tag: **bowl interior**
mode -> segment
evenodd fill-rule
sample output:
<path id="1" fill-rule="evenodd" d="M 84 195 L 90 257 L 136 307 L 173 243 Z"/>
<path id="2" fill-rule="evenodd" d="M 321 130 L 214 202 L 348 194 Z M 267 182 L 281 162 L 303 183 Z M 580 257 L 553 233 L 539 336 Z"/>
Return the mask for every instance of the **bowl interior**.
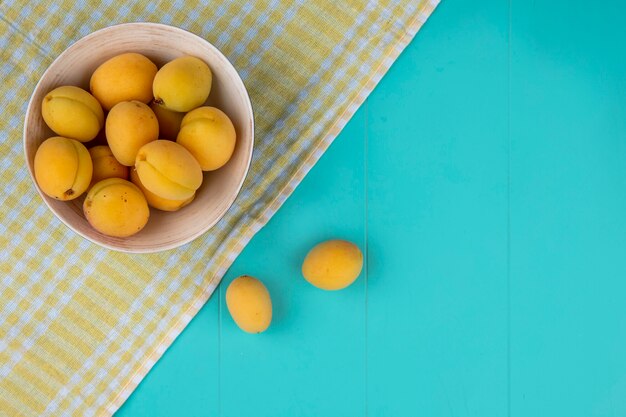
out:
<path id="1" fill-rule="evenodd" d="M 60 85 L 75 85 L 88 90 L 90 76 L 99 65 L 113 56 L 126 52 L 137 52 L 147 56 L 160 67 L 167 62 L 182 55 L 192 55 L 203 59 L 210 67 L 213 73 L 213 85 L 207 104 L 220 108 L 231 118 L 237 133 L 237 143 L 232 159 L 218 171 L 204 173 L 204 181 L 197 193 L 193 203 L 176 212 L 165 212 L 151 208 L 150 218 L 146 227 L 137 234 L 127 238 L 116 238 L 103 235 L 89 225 L 83 214 L 82 205 L 85 196 L 69 202 L 58 201 L 46 195 L 35 185 L 50 209 L 69 227 L 86 238 L 105 247 L 126 252 L 154 252 L 174 248 L 190 241 L 207 231 L 221 218 L 234 201 L 241 187 L 251 161 L 253 142 L 253 118 L 251 104 L 245 88 L 235 69 L 219 51 L 206 41 L 184 30 L 164 25 L 148 23 L 131 23 L 109 27 L 93 33 L 72 45 L 57 58 L 46 71 L 35 89 L 28 107 L 24 131 L 24 145 L 28 168 L 34 181 L 33 164 L 35 152 L 42 141 L 55 135 L 46 125 L 41 115 L 41 102 L 46 93 Z"/>

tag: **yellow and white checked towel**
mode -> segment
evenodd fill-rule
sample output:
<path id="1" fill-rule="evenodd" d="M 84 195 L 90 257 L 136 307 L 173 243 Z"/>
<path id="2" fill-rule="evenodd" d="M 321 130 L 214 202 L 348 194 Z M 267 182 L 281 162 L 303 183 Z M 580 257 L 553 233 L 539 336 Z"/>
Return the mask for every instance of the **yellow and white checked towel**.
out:
<path id="1" fill-rule="evenodd" d="M 112 0 L 98 2 L 4 0 L 0 4 L 0 102 L 3 110 L 0 120 L 0 389 L 0 416 L 112 415 L 214 291 L 224 273 L 252 236 L 267 222 L 311 168 L 428 17 L 439 0 L 319 1 L 295 0 L 223 1 L 209 4 L 180 0 L 123 2 Z M 105 250 L 74 234 L 52 215 L 37 194 L 25 168 L 21 135 L 27 102 L 39 77 L 56 56 L 72 43 L 95 30 L 114 24 L 135 21 L 159 22 L 181 27 L 212 41 L 232 62 L 248 87 L 255 111 L 256 141 L 252 167 L 240 196 L 223 220 L 208 233 L 180 249 L 153 255 L 130 255 Z"/>

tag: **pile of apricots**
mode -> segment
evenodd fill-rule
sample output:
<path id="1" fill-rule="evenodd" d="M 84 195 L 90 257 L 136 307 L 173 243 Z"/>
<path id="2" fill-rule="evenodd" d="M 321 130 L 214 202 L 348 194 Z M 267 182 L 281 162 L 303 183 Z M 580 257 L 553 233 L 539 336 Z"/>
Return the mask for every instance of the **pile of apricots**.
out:
<path id="1" fill-rule="evenodd" d="M 204 106 L 211 92 L 212 73 L 208 65 L 200 59 L 192 56 L 179 57 L 158 68 L 148 57 L 137 53 L 123 53 L 102 63 L 91 75 L 88 91 L 75 86 L 61 86 L 47 93 L 42 102 L 42 116 L 48 127 L 57 135 L 43 141 L 37 150 L 34 161 L 35 180 L 43 193 L 58 200 L 73 200 L 87 193 L 83 203 L 84 216 L 96 230 L 105 235 L 123 238 L 141 231 L 148 222 L 151 207 L 158 210 L 175 211 L 191 203 L 203 181 L 203 171 L 214 171 L 225 165 L 234 153 L 236 138 L 235 128 L 227 115 L 215 107 Z M 88 141 L 97 145 L 87 149 Z M 97 144 L 102 141 L 102 130 L 106 144 Z"/>
<path id="2" fill-rule="evenodd" d="M 114 57 L 101 64 L 91 76 L 89 92 L 76 86 L 61 86 L 49 92 L 42 101 L 42 115 L 46 124 L 57 135 L 42 142 L 35 155 L 34 168 L 37 184 L 46 195 L 64 201 L 76 199 L 87 192 L 82 206 L 86 219 L 98 231 L 106 235 L 123 238 L 139 232 L 148 222 L 151 207 L 158 210 L 175 211 L 191 203 L 203 181 L 203 171 L 214 171 L 225 165 L 232 156 L 236 141 L 235 127 L 227 115 L 215 107 L 204 106 L 211 91 L 212 73 L 208 65 L 197 57 L 185 56 L 173 60 L 159 69 L 150 59 L 138 53 L 126 53 Z M 342 240 L 330 240 L 319 244 L 308 253 L 302 265 L 302 274 L 309 283 L 324 290 L 339 290 L 352 284 L 360 274 L 363 266 L 363 254 L 355 244 Z M 242 276 L 229 283 L 226 294 L 227 307 L 236 324 L 248 333 L 260 333 L 268 328 L 272 319 L 272 305 L 269 292 L 262 282 L 250 276 Z M 106 145 L 100 144 L 103 130 Z M 95 143 L 88 149 L 84 144 L 89 142 Z"/>

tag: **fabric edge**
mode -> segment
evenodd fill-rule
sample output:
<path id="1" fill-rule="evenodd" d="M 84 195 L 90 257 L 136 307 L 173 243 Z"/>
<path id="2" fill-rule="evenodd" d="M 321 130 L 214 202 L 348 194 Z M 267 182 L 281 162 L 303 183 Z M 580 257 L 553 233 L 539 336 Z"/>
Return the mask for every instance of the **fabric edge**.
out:
<path id="1" fill-rule="evenodd" d="M 242 250 L 256 233 L 270 220 L 321 157 L 351 118 L 364 102 L 396 60 L 413 39 L 440 2 L 440 0 L 428 0 L 416 14 L 414 18 L 409 24 L 404 35 L 383 59 L 381 63 L 328 131 L 326 135 L 317 145 L 305 161 L 252 225 L 234 242 L 235 246 L 245 240 Z M 146 358 L 138 369 L 128 377 L 117 395 L 100 409 L 101 417 L 112 416 L 130 396 L 156 363 L 209 299 L 221 281 L 223 275 L 213 277 L 206 290 L 194 300 L 176 323 Z M 217 269 L 224 271 L 230 267 L 237 257 L 230 257 Z"/>

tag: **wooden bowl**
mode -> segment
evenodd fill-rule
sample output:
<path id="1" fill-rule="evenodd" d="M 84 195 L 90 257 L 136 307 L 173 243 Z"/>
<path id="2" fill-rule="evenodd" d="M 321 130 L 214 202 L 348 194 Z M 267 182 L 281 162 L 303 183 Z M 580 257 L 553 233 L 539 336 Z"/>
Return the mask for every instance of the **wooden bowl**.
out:
<path id="1" fill-rule="evenodd" d="M 149 253 L 175 248 L 191 241 L 206 232 L 222 218 L 234 201 L 241 188 L 251 162 L 253 146 L 254 125 L 252 107 L 247 91 L 236 70 L 220 51 L 204 39 L 181 29 L 161 24 L 147 23 L 128 23 L 105 28 L 88 35 L 69 47 L 47 69 L 38 83 L 31 97 L 25 119 L 24 132 L 24 148 L 27 165 L 36 188 L 52 212 L 72 230 L 93 242 L 110 249 L 135 253 Z M 89 80 L 94 70 L 107 59 L 125 52 L 137 52 L 147 56 L 160 67 L 167 62 L 182 55 L 192 55 L 204 60 L 210 67 L 213 73 L 212 89 L 207 104 L 221 108 L 231 119 L 237 132 L 237 144 L 231 160 L 219 170 L 205 173 L 203 183 L 191 204 L 176 212 L 164 212 L 152 208 L 149 221 L 145 228 L 135 235 L 127 238 L 117 238 L 104 235 L 92 228 L 84 216 L 82 206 L 84 196 L 69 202 L 58 201 L 44 194 L 34 180 L 34 156 L 40 143 L 51 136 L 56 136 L 46 125 L 41 114 L 41 101 L 48 92 L 58 86 L 73 85 L 89 90 Z"/>

